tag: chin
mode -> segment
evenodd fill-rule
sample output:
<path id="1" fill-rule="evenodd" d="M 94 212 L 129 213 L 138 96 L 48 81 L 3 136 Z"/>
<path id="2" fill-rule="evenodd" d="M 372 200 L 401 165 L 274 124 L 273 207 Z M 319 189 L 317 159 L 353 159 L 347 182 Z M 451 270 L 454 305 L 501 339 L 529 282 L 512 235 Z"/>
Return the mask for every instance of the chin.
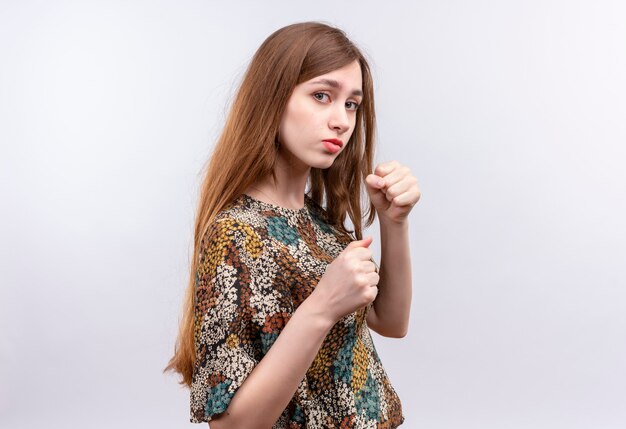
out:
<path id="1" fill-rule="evenodd" d="M 303 166 L 307 166 L 313 168 L 322 169 L 326 169 L 332 166 L 338 154 L 332 155 L 333 154 L 307 153 L 302 153 L 300 156 L 296 155 L 293 158 L 297 159 Z"/>
<path id="2" fill-rule="evenodd" d="M 319 160 L 310 164 L 308 164 L 312 167 L 319 169 L 326 169 L 331 167 L 334 162 L 334 158 L 332 157 L 325 157 L 325 159 Z"/>

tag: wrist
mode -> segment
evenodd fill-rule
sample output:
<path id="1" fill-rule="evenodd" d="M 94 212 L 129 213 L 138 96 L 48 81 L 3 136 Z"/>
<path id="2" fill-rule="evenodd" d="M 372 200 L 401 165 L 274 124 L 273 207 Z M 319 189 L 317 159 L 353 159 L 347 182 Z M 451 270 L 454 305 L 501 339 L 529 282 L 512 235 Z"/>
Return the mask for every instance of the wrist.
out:
<path id="1" fill-rule="evenodd" d="M 314 290 L 308 298 L 303 301 L 297 310 L 305 315 L 306 318 L 311 320 L 313 324 L 321 329 L 328 331 L 332 328 L 337 321 L 328 310 L 327 306 L 322 302 L 320 301 L 319 297 Z"/>
<path id="2" fill-rule="evenodd" d="M 401 219 L 403 220 L 397 221 L 391 220 L 387 218 L 380 217 L 379 223 L 381 229 L 406 230 L 408 230 L 409 223 L 407 218 Z"/>

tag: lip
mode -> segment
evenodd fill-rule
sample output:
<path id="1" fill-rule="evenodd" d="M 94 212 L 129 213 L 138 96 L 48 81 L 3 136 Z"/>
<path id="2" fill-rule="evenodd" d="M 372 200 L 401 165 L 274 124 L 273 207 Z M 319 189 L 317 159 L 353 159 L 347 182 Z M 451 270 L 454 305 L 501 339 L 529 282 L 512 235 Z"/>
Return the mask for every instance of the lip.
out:
<path id="1" fill-rule="evenodd" d="M 344 146 L 343 145 L 343 142 L 339 139 L 331 138 L 333 139 L 326 139 L 322 141 L 327 141 L 332 143 L 340 147 Z"/>
<path id="2" fill-rule="evenodd" d="M 331 153 L 338 153 L 341 149 L 339 145 L 335 144 L 331 141 L 324 140 L 322 142 L 326 149 L 328 151 Z"/>

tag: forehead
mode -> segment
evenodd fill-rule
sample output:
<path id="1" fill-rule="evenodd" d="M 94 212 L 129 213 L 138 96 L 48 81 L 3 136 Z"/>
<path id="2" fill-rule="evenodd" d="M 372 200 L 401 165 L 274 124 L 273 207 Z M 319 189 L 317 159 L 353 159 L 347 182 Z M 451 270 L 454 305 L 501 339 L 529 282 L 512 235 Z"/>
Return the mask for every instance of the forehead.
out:
<path id="1" fill-rule="evenodd" d="M 358 95 L 362 96 L 362 78 L 360 64 L 356 61 L 343 67 L 313 78 L 306 82 L 305 83 L 309 85 L 324 85 L 332 87 L 339 90 L 348 92 L 354 95 Z"/>

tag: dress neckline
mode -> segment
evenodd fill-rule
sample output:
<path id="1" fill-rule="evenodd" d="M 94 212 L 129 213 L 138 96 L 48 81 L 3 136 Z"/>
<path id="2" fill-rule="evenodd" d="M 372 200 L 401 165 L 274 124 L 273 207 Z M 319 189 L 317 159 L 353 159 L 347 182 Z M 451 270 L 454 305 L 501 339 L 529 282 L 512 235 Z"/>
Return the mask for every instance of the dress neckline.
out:
<path id="1" fill-rule="evenodd" d="M 271 203 L 266 202 L 256 198 L 246 193 L 242 193 L 241 196 L 245 200 L 254 205 L 260 208 L 272 210 L 283 214 L 292 215 L 303 215 L 309 212 L 310 199 L 307 194 L 304 194 L 304 206 L 298 209 L 288 208 Z"/>

